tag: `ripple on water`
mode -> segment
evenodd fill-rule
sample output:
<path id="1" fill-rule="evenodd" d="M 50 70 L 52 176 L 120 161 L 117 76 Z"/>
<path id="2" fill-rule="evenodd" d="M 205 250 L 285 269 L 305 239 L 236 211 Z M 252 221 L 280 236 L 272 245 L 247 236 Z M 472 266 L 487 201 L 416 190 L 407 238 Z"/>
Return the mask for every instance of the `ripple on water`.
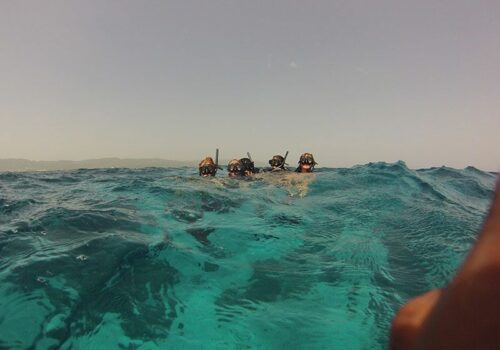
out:
<path id="1" fill-rule="evenodd" d="M 474 168 L 460 170 L 445 168 L 411 170 L 402 162 L 390 164 L 380 162 L 346 169 L 322 169 L 312 176 L 296 174 L 262 174 L 249 181 L 220 178 L 200 179 L 192 169 L 102 169 L 39 173 L 0 173 L 0 348 L 18 349 L 33 348 L 230 348 L 385 349 L 391 318 L 404 301 L 450 279 L 472 243 L 484 217 L 493 192 L 494 176 Z"/>

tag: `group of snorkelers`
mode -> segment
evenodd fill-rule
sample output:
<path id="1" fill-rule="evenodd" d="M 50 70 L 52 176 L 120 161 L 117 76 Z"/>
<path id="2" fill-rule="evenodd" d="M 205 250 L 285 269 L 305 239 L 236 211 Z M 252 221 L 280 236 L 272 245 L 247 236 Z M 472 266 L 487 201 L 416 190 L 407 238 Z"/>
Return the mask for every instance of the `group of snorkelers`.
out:
<path id="1" fill-rule="evenodd" d="M 228 164 L 227 169 L 229 177 L 251 176 L 254 174 L 261 172 L 270 172 L 291 171 L 287 166 L 286 159 L 288 155 L 288 150 L 284 156 L 280 155 L 274 155 L 269 161 L 270 167 L 262 169 L 256 168 L 252 159 L 249 153 L 247 153 L 247 157 L 239 159 L 233 159 Z M 215 176 L 218 169 L 223 170 L 218 164 L 218 150 L 217 148 L 215 163 L 212 157 L 207 157 L 199 163 L 199 175 L 203 177 L 208 177 Z M 312 154 L 310 153 L 305 153 L 300 156 L 298 163 L 298 166 L 295 170 L 295 172 L 302 173 L 309 173 L 313 172 L 314 168 L 317 164 Z"/>

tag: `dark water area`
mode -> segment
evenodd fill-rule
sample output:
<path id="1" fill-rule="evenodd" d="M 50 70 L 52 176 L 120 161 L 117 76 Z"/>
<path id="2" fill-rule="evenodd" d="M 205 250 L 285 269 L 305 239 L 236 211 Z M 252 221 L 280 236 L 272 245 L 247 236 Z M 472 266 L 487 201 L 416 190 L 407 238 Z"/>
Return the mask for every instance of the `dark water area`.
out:
<path id="1" fill-rule="evenodd" d="M 461 170 L 446 167 L 412 170 L 400 163 L 372 163 L 347 169 L 323 169 L 312 175 L 288 174 L 267 174 L 251 180 L 201 179 L 193 168 L 105 169 L 31 173 L 0 173 L 0 349 L 385 349 L 391 320 L 398 308 L 408 299 L 432 288 L 441 286 L 451 279 L 477 235 L 493 194 L 495 175 L 471 167 Z"/>

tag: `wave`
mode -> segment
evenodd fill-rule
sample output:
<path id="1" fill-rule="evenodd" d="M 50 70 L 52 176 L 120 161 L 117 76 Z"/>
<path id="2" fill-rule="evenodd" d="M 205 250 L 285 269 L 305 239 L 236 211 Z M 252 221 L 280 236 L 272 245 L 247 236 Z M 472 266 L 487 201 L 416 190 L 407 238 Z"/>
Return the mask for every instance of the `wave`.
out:
<path id="1" fill-rule="evenodd" d="M 110 347 L 186 348 L 247 346 L 253 348 L 317 348 L 386 349 L 390 321 L 401 304 L 410 298 L 450 279 L 474 240 L 492 198 L 495 175 L 470 167 L 460 170 L 446 167 L 412 170 L 403 162 L 390 163 L 378 162 L 349 168 L 321 169 L 314 175 L 286 174 L 265 174 L 245 181 L 224 178 L 202 179 L 191 168 L 93 169 L 38 173 L 0 173 L 0 348 L 91 347 L 97 344 Z"/>

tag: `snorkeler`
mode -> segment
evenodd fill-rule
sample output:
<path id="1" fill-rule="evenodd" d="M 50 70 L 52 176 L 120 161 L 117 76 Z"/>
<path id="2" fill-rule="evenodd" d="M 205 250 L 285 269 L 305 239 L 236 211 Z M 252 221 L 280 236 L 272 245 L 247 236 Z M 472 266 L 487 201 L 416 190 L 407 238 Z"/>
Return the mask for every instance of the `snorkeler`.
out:
<path id="1" fill-rule="evenodd" d="M 265 172 L 287 171 L 290 170 L 284 166 L 288 165 L 285 161 L 287 157 L 289 152 L 287 151 L 284 157 L 280 155 L 274 155 L 271 160 L 267 161 L 271 167 L 268 167 L 262 170 Z"/>
<path id="2" fill-rule="evenodd" d="M 228 164 L 227 169 L 229 177 L 234 177 L 243 176 L 244 174 L 243 170 L 243 166 L 240 160 L 236 159 L 232 159 Z"/>
<path id="3" fill-rule="evenodd" d="M 315 165 L 317 165 L 312 154 L 310 153 L 305 153 L 301 155 L 301 156 L 298 163 L 299 165 L 295 171 L 301 173 L 308 173 L 313 172 Z"/>
<path id="4" fill-rule="evenodd" d="M 290 170 L 284 166 L 289 164 L 286 163 L 286 159 L 287 157 L 289 152 L 287 151 L 284 157 L 280 155 L 274 155 L 272 159 L 268 161 L 271 167 L 272 168 L 267 168 L 266 171 L 273 171 L 271 172 L 280 171 L 285 171 Z"/>
<path id="5" fill-rule="evenodd" d="M 207 157 L 199 163 L 199 175 L 203 177 L 215 176 L 217 171 L 217 168 L 212 158 L 213 157 Z"/>
<path id="6" fill-rule="evenodd" d="M 221 169 L 218 165 L 218 163 L 219 149 L 216 149 L 216 159 L 215 163 L 212 157 L 207 157 L 199 163 L 199 176 L 206 177 L 212 177 L 216 175 L 217 169 Z"/>
<path id="7" fill-rule="evenodd" d="M 255 168 L 254 163 L 249 152 L 247 152 L 248 158 L 241 158 L 240 161 L 241 165 L 242 163 L 243 173 L 242 171 L 243 176 L 250 176 L 254 174 L 259 173 L 260 170 L 257 168 Z"/>

